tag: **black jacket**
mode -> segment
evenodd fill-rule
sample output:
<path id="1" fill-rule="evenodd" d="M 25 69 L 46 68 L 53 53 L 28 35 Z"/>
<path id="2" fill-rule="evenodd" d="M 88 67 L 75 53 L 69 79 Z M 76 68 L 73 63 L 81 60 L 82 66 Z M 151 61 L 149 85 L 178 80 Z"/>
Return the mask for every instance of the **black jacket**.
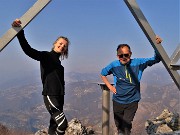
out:
<path id="1" fill-rule="evenodd" d="M 59 59 L 60 54 L 57 53 L 53 51 L 49 52 L 45 51 L 38 51 L 32 48 L 31 47 L 28 43 L 24 35 L 24 31 L 22 29 L 22 31 L 18 33 L 17 37 L 22 48 L 26 55 L 27 55 L 33 59 L 40 61 L 41 77 L 43 88 L 42 95 L 48 95 L 53 96 L 60 95 L 64 95 L 64 84 L 65 86 L 64 79 L 64 68 L 61 64 L 61 62 Z"/>

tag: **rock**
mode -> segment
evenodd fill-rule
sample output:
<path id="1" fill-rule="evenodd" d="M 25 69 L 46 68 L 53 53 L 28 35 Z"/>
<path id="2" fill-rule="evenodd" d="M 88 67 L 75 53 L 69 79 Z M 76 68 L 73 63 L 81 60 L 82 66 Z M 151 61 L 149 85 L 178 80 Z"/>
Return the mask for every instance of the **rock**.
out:
<path id="1" fill-rule="evenodd" d="M 66 130 L 65 135 L 89 135 L 94 134 L 94 132 L 91 127 L 86 128 L 86 127 L 82 125 L 80 121 L 76 118 L 72 119 L 68 124 L 68 128 Z"/>
<path id="2" fill-rule="evenodd" d="M 35 135 L 48 135 L 48 129 L 46 128 L 41 130 L 40 130 L 35 133 Z"/>
<path id="3" fill-rule="evenodd" d="M 175 112 L 175 113 L 170 112 L 168 109 L 164 109 L 160 115 L 154 119 L 152 120 L 147 120 L 145 124 L 146 129 L 147 133 L 147 134 L 152 135 L 175 135 L 176 133 L 179 134 L 180 130 L 180 121 L 179 114 Z"/>

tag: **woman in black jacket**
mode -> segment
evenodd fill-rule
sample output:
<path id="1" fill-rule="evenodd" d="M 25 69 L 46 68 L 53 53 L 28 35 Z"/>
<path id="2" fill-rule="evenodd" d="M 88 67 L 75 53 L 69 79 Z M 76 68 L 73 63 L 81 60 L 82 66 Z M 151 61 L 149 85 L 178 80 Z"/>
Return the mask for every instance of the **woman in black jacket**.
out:
<path id="1" fill-rule="evenodd" d="M 64 58 L 68 58 L 68 52 L 69 42 L 68 38 L 62 36 L 60 37 L 54 42 L 52 50 L 50 52 L 46 51 L 39 51 L 32 48 L 31 47 L 27 41 L 24 34 L 24 30 L 21 30 L 17 35 L 17 37 L 22 48 L 26 55 L 27 55 L 33 59 L 40 61 L 41 78 L 43 86 L 43 89 L 42 94 L 44 97 L 44 101 L 45 105 L 51 116 L 50 120 L 49 131 L 48 129 L 48 134 L 53 135 L 62 135 L 64 134 L 68 124 L 67 125 L 67 120 L 63 111 L 64 99 L 65 88 L 64 85 L 65 85 L 64 78 L 64 68 L 61 64 L 61 62 L 59 59 L 60 57 L 62 61 Z M 13 27 L 20 27 L 22 22 L 18 19 L 16 19 L 12 24 Z"/>

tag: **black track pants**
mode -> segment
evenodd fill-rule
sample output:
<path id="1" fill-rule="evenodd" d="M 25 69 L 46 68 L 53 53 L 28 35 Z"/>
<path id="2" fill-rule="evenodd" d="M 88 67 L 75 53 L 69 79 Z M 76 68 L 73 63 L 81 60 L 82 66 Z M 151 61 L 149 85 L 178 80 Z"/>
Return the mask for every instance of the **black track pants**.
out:
<path id="1" fill-rule="evenodd" d="M 48 129 L 48 134 L 53 135 L 64 135 L 65 131 L 67 127 L 67 120 L 63 111 L 64 99 L 64 95 L 60 96 L 50 96 L 46 95 L 48 96 L 44 96 L 44 102 L 47 109 L 51 116 L 50 120 L 49 131 Z"/>
<path id="2" fill-rule="evenodd" d="M 121 104 L 114 101 L 113 102 L 113 106 L 114 116 L 115 124 L 119 133 L 121 133 L 125 135 L 130 135 L 132 126 L 132 122 L 136 112 L 138 108 L 138 102 L 134 102 L 129 104 Z"/>

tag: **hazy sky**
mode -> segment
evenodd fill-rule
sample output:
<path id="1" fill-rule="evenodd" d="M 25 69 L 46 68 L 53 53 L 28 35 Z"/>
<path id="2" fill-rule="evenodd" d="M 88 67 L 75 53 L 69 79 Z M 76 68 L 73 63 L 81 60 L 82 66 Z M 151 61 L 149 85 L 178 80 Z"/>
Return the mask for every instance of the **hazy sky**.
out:
<path id="1" fill-rule="evenodd" d="M 70 39 L 71 43 L 69 53 L 69 58 L 63 61 L 62 63 L 65 68 L 65 72 L 75 71 L 78 72 L 90 72 L 99 71 L 110 62 L 116 58 L 116 46 L 121 43 L 126 43 L 130 45 L 133 53 L 132 58 L 137 57 L 149 57 L 153 56 L 154 52 L 152 47 L 123 0 L 52 0 L 49 4 L 25 29 L 26 38 L 32 47 L 38 50 L 51 50 L 52 44 L 57 37 L 61 35 L 66 36 Z M 180 4 L 179 0 L 136 0 L 139 6 L 155 33 L 161 36 L 163 40 L 162 45 L 170 57 L 180 42 L 180 37 L 179 33 L 180 29 L 179 25 L 180 23 Z M 17 38 L 14 38 L 12 42 L 0 53 L 0 80 L 6 77 L 10 77 L 20 73 L 24 74 L 28 72 L 39 71 L 39 62 L 33 60 L 24 54 L 19 45 Z M 13 20 L 22 16 L 37 0 L 0 0 L 0 36 L 2 36 L 11 26 Z"/>

